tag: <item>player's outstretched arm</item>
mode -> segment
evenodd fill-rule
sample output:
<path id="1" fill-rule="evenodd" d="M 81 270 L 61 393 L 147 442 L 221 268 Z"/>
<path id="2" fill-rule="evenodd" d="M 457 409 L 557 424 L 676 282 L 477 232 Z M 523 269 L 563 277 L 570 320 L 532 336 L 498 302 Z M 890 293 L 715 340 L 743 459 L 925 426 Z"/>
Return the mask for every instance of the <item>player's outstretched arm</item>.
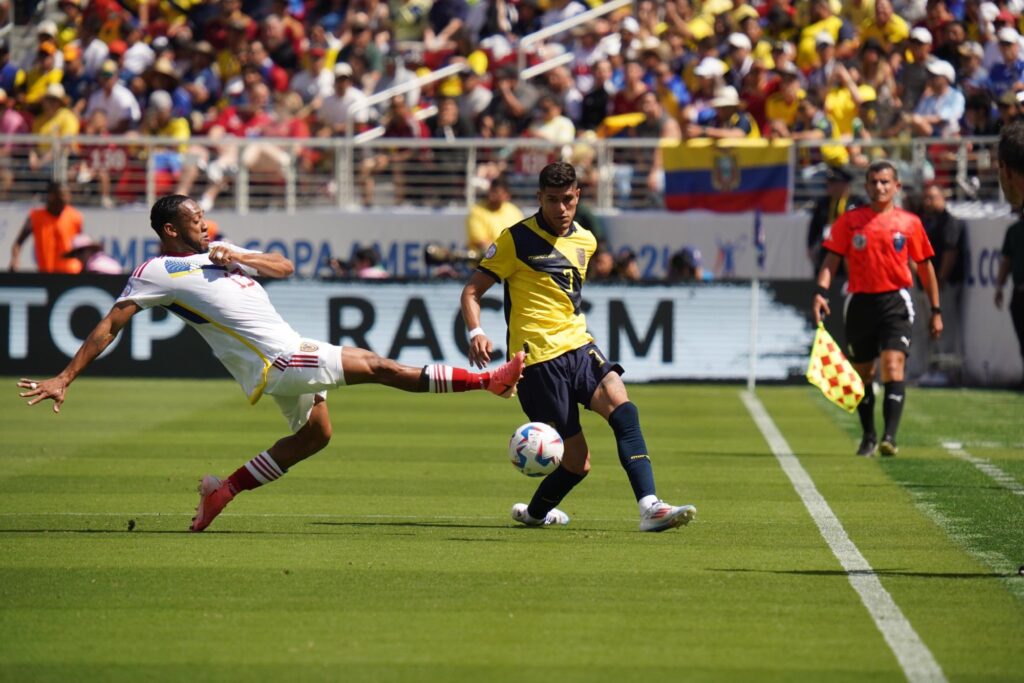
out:
<path id="1" fill-rule="evenodd" d="M 230 269 L 240 265 L 255 269 L 259 276 L 274 278 L 288 278 L 294 273 L 294 265 L 289 259 L 278 253 L 247 252 L 235 251 L 224 245 L 218 245 L 210 248 L 209 257 L 212 264 Z"/>
<path id="2" fill-rule="evenodd" d="M 841 257 L 836 253 L 829 251 L 826 255 L 821 269 L 818 275 L 816 291 L 812 305 L 812 310 L 816 326 L 831 313 L 827 297 L 827 293 L 835 273 L 839 266 Z"/>
<path id="3" fill-rule="evenodd" d="M 80 347 L 65 369 L 57 376 L 44 380 L 34 380 L 23 378 L 17 383 L 19 387 L 28 390 L 18 394 L 23 398 L 27 398 L 30 407 L 48 398 L 54 401 L 53 412 L 59 413 L 68 388 L 72 381 L 114 341 L 120 331 L 141 308 L 135 302 L 126 300 L 116 303 L 105 317 L 100 321 Z"/>
<path id="4" fill-rule="evenodd" d="M 469 356 L 470 363 L 475 366 L 481 368 L 485 367 L 490 361 L 493 344 L 481 328 L 481 308 L 480 301 L 488 289 L 495 283 L 494 279 L 483 273 L 476 271 L 464 288 L 461 297 L 461 309 L 466 326 L 470 333 Z"/>

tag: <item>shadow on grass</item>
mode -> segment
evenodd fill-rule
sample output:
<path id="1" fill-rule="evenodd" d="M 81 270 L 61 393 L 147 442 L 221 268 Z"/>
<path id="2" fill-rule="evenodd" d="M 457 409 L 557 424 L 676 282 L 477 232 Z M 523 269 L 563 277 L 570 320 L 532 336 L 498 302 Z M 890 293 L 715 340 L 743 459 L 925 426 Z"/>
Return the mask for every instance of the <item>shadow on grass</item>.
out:
<path id="1" fill-rule="evenodd" d="M 988 580 L 1015 577 L 1017 573 L 977 572 L 967 573 L 945 572 L 923 572 L 898 569 L 856 570 L 852 571 L 840 570 L 763 570 L 743 568 L 710 568 L 710 571 L 733 573 L 758 573 L 803 576 L 822 576 L 826 577 L 841 576 L 874 576 L 971 580 Z"/>
<path id="2" fill-rule="evenodd" d="M 505 529 L 510 527 L 505 524 L 472 524 L 412 521 L 390 521 L 383 520 L 374 522 L 358 521 L 326 521 L 310 522 L 309 524 L 315 526 L 350 527 L 405 527 L 428 528 L 457 529 Z"/>

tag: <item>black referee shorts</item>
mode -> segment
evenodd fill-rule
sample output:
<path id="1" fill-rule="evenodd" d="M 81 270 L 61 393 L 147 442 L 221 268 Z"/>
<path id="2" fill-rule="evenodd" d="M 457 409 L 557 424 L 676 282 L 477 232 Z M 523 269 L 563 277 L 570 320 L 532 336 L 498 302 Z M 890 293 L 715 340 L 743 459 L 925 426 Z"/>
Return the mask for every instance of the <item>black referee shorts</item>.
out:
<path id="1" fill-rule="evenodd" d="M 847 300 L 844 314 L 847 358 L 854 363 L 864 363 L 878 358 L 882 350 L 898 350 L 909 356 L 912 327 L 915 314 L 910 292 L 904 288 L 896 291 L 874 294 L 854 293 Z"/>

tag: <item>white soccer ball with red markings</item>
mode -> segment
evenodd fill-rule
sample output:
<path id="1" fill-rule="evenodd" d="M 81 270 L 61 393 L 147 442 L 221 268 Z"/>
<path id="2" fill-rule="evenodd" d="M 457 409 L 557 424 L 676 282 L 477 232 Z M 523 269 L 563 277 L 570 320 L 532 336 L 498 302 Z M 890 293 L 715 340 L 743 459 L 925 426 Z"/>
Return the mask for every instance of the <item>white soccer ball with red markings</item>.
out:
<path id="1" fill-rule="evenodd" d="M 516 429 L 510 440 L 508 452 L 512 465 L 523 474 L 530 477 L 541 477 L 551 473 L 560 465 L 564 450 L 564 443 L 558 432 L 551 426 L 538 422 L 530 422 Z"/>

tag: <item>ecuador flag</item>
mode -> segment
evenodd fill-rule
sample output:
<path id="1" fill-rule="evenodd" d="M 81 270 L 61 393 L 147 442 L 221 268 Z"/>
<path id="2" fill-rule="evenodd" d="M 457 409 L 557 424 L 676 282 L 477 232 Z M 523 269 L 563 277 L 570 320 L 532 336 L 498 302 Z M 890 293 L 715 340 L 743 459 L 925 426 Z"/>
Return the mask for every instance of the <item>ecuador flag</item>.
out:
<path id="1" fill-rule="evenodd" d="M 850 413 L 855 411 L 865 392 L 863 381 L 843 354 L 831 336 L 825 329 L 823 324 L 819 324 L 813 344 L 806 376 L 809 382 L 819 388 L 829 400 Z"/>
<path id="2" fill-rule="evenodd" d="M 722 139 L 717 142 L 708 138 L 700 138 L 662 148 L 665 177 L 665 208 L 678 211 L 700 209 L 721 212 L 744 212 L 759 209 L 764 212 L 779 213 L 789 210 L 792 180 L 790 155 L 793 144 L 788 140 L 769 140 L 753 138 Z"/>

